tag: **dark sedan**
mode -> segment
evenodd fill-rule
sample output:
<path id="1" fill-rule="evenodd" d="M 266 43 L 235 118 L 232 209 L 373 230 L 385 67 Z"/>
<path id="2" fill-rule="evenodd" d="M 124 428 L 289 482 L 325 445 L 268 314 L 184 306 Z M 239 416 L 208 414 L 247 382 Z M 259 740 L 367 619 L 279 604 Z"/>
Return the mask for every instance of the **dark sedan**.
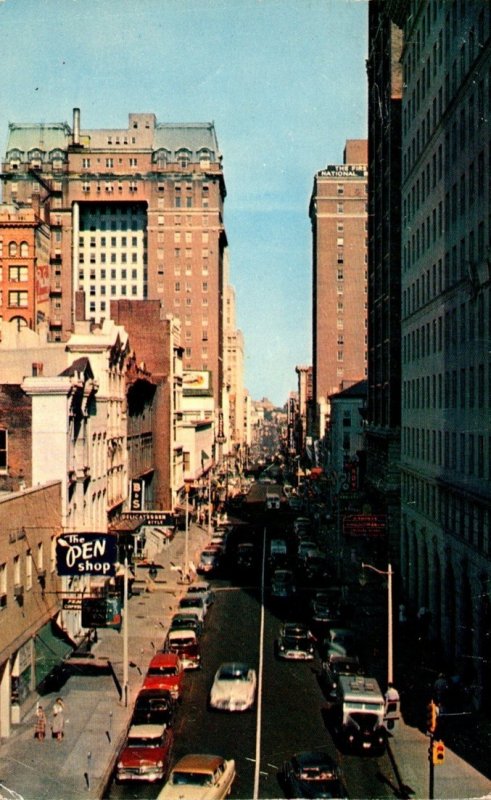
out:
<path id="1" fill-rule="evenodd" d="M 279 775 L 279 779 L 287 798 L 347 798 L 348 794 L 338 766 L 330 756 L 319 751 L 301 752 L 294 755 L 289 760 L 285 761 Z"/>
<path id="2" fill-rule="evenodd" d="M 154 724 L 159 724 L 171 726 L 174 719 L 176 708 L 175 702 L 168 691 L 163 690 L 145 689 L 141 689 L 136 699 L 131 721 L 131 725 Z"/>

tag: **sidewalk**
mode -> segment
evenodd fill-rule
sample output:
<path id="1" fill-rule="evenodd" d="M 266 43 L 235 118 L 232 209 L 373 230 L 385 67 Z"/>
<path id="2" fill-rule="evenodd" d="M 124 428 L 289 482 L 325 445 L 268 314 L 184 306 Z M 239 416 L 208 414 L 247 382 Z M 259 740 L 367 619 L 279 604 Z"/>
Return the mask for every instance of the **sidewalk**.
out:
<path id="1" fill-rule="evenodd" d="M 362 661 L 371 674 L 376 678 L 384 692 L 387 682 L 386 663 L 387 633 L 387 585 L 375 575 L 369 574 L 366 586 L 360 586 L 360 566 L 363 560 L 372 560 L 368 549 L 373 545 L 341 539 L 339 543 L 334 528 L 325 527 L 319 534 L 327 552 L 334 554 L 340 543 L 342 548 L 341 554 L 343 582 L 347 587 L 347 599 L 356 608 L 353 627 L 358 634 L 359 641 L 363 643 Z M 401 717 L 394 732 L 390 734 L 388 752 L 393 770 L 392 784 L 395 797 L 422 800 L 429 797 L 429 738 L 418 726 L 418 713 L 425 721 L 426 715 L 426 702 L 424 696 L 406 695 L 403 705 L 408 711 L 407 722 Z M 474 798 L 491 797 L 491 781 L 449 748 L 447 741 L 444 764 L 434 767 L 434 798 L 442 800 L 467 800 Z M 421 686 L 421 673 L 424 669 L 420 653 L 412 649 L 409 639 L 397 649 L 394 669 L 397 688 L 402 695 L 405 687 L 397 683 L 403 671 L 412 675 L 412 682 Z"/>
<path id="2" fill-rule="evenodd" d="M 100 798 L 111 774 L 116 758 L 125 736 L 133 704 L 140 688 L 150 659 L 161 645 L 180 596 L 186 592 L 187 587 L 179 584 L 179 573 L 170 569 L 171 562 L 181 565 L 183 559 L 185 540 L 184 531 L 178 531 L 173 539 L 154 560 L 164 568 L 159 570 L 155 581 L 147 584 L 153 591 L 146 591 L 147 569 L 137 568 L 137 579 L 141 572 L 144 581 L 135 581 L 134 592 L 142 591 L 129 599 L 129 633 L 128 640 L 129 672 L 128 705 L 120 698 L 114 677 L 108 674 L 71 675 L 59 691 L 39 698 L 49 720 L 46 740 L 42 743 L 34 739 L 35 706 L 22 723 L 14 727 L 11 737 L 2 741 L 0 748 L 0 798 L 16 799 L 16 793 L 26 800 L 74 800 Z M 92 648 L 92 654 L 102 661 L 109 659 L 121 687 L 123 682 L 123 636 L 113 629 L 98 629 L 98 642 Z M 49 737 L 49 732 L 52 706 L 57 696 L 62 696 L 65 706 L 65 735 L 61 743 Z M 188 547 L 191 560 L 208 540 L 208 531 L 193 524 L 189 527 Z"/>
<path id="3" fill-rule="evenodd" d="M 429 738 L 416 728 L 410 727 L 400 720 L 396 730 L 389 740 L 389 754 L 394 770 L 394 780 L 395 796 L 402 798 L 424 799 L 429 797 L 429 767 L 428 754 Z M 450 800 L 491 797 L 491 782 L 484 776 L 446 747 L 444 764 L 434 767 L 434 797 Z"/>

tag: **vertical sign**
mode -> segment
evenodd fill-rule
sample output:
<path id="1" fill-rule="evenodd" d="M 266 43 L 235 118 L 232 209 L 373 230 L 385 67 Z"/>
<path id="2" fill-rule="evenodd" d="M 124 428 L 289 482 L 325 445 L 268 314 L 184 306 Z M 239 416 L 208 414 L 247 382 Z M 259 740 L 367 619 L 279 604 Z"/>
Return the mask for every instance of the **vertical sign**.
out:
<path id="1" fill-rule="evenodd" d="M 131 479 L 131 511 L 139 511 L 143 510 L 143 481 L 140 479 Z"/>

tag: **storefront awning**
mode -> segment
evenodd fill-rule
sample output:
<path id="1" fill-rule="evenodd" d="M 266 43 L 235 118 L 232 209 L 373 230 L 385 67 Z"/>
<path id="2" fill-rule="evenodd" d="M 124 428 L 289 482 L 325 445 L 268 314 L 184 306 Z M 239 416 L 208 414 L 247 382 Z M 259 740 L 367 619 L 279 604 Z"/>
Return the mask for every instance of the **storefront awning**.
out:
<path id="1" fill-rule="evenodd" d="M 36 686 L 58 665 L 74 650 L 75 644 L 69 640 L 65 633 L 59 627 L 53 619 L 38 631 L 35 637 L 36 667 Z"/>

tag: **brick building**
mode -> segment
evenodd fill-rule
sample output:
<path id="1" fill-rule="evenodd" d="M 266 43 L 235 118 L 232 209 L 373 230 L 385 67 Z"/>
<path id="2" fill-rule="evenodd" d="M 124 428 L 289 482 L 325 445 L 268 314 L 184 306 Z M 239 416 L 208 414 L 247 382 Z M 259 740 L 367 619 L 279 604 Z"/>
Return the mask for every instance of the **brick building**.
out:
<path id="1" fill-rule="evenodd" d="M 15 203 L 10 204 L 0 204 L 0 321 L 5 322 L 14 322 L 19 328 L 26 326 L 33 329 L 48 316 L 49 287 L 49 230 L 32 208 L 19 208 Z"/>
<path id="2" fill-rule="evenodd" d="M 210 370 L 216 407 L 220 407 L 223 382 L 223 261 L 227 243 L 223 219 L 223 207 L 226 194 L 222 164 L 214 127 L 212 123 L 174 124 L 158 123 L 154 114 L 130 114 L 127 129 L 81 130 L 79 109 L 74 109 L 72 129 L 67 123 L 39 124 L 11 124 L 2 174 L 5 200 L 39 206 L 41 217 L 48 223 L 50 232 L 49 319 L 50 339 L 66 341 L 77 317 L 99 322 L 109 316 L 110 302 L 117 299 L 158 300 L 182 321 L 185 369 Z"/>
<path id="3" fill-rule="evenodd" d="M 328 396 L 366 377 L 367 348 L 367 140 L 347 140 L 342 165 L 330 165 L 316 174 L 309 210 L 313 236 L 313 336 L 314 400 L 319 407 L 318 434 L 323 437 L 328 409 Z"/>

